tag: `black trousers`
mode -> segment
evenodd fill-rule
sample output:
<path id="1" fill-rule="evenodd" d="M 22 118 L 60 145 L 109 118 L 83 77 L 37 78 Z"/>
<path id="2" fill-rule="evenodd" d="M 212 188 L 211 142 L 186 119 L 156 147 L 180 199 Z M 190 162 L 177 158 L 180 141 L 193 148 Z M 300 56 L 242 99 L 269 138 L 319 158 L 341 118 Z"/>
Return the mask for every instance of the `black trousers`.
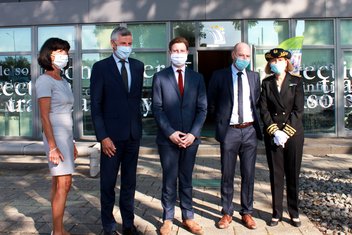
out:
<path id="1" fill-rule="evenodd" d="M 304 138 L 304 134 L 298 134 L 288 139 L 284 148 L 274 145 L 273 138 L 267 135 L 264 136 L 268 164 L 270 173 L 270 178 L 272 197 L 272 210 L 273 208 L 272 217 L 275 218 L 282 218 L 283 210 L 283 203 L 284 179 L 286 178 L 286 190 L 288 212 L 291 218 L 298 218 L 299 214 L 299 201 L 298 197 L 299 191 L 299 175 L 301 166 L 303 150 Z"/>

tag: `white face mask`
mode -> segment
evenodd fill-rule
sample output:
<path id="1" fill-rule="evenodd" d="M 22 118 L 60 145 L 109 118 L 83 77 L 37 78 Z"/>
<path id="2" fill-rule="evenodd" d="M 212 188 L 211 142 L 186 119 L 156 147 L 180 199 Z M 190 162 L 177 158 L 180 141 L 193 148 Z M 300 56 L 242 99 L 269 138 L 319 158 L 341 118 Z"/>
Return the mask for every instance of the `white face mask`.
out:
<path id="1" fill-rule="evenodd" d="M 59 54 L 55 54 L 57 55 L 54 55 L 54 59 L 53 64 L 58 68 L 61 70 L 67 66 L 68 60 L 68 55 Z"/>
<path id="2" fill-rule="evenodd" d="M 128 46 L 117 46 L 117 49 L 115 51 L 115 55 L 119 58 L 125 60 L 129 57 L 132 51 L 132 47 Z"/>
<path id="3" fill-rule="evenodd" d="M 185 65 L 185 62 L 186 64 L 188 54 L 184 53 L 174 53 L 170 55 L 170 57 L 172 64 L 178 67 L 181 66 Z"/>

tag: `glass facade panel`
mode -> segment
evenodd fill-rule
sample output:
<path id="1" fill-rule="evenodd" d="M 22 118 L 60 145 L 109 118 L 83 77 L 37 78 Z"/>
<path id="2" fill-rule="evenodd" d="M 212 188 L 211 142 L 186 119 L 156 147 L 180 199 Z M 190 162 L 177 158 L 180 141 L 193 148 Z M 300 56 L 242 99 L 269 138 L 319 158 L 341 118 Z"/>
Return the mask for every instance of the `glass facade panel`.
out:
<path id="1" fill-rule="evenodd" d="M 110 42 L 110 38 L 112 30 L 116 27 L 118 26 L 114 25 L 85 25 L 83 26 L 82 27 L 82 48 L 83 50 L 90 49 L 110 49 L 111 47 Z"/>
<path id="2" fill-rule="evenodd" d="M 236 43 L 241 41 L 241 21 L 216 21 L 212 22 L 210 21 L 208 22 L 199 22 L 199 29 L 200 30 L 199 37 L 199 41 L 200 47 L 233 47 Z"/>
<path id="3" fill-rule="evenodd" d="M 0 56 L 0 132 L 0 136 L 17 136 L 32 137 L 32 92 L 31 73 L 30 69 L 31 65 L 31 56 Z"/>
<path id="4" fill-rule="evenodd" d="M 51 26 L 49 27 L 38 27 L 38 51 L 46 40 L 52 37 L 56 37 L 60 38 L 69 42 L 70 46 L 70 50 L 75 50 L 75 30 L 74 26 Z"/>
<path id="5" fill-rule="evenodd" d="M 154 73 L 158 72 L 168 66 L 166 63 L 167 63 L 166 58 L 166 53 L 164 52 L 134 52 L 130 57 L 135 58 L 141 61 L 145 64 L 144 81 L 144 85 L 143 83 L 144 88 L 151 88 L 152 84 L 152 80 Z"/>
<path id="6" fill-rule="evenodd" d="M 132 32 L 133 38 L 133 48 L 163 48 L 163 49 L 167 48 L 166 35 L 166 24 L 164 23 L 161 23 L 157 24 L 128 24 L 128 29 Z"/>
<path id="7" fill-rule="evenodd" d="M 348 130 L 352 130 L 352 52 L 345 52 L 344 55 L 344 71 L 343 75 L 344 81 L 344 111 L 345 109 L 344 116 L 344 124 L 346 129 Z"/>
<path id="8" fill-rule="evenodd" d="M 304 80 L 305 104 L 304 123 L 305 133 L 335 133 L 336 124 L 335 123 L 335 86 L 334 49 L 302 49 L 302 68 L 301 75 Z"/>
<path id="9" fill-rule="evenodd" d="M 242 40 L 242 32 L 246 35 L 247 42 L 254 47 L 253 66 L 256 71 L 260 72 L 261 78 L 265 77 L 264 69 L 266 64 L 264 53 L 292 36 L 304 36 L 302 60 L 300 74 L 304 80 L 305 98 L 305 114 L 304 119 L 305 133 L 321 135 L 320 133 L 337 134 L 336 123 L 342 120 L 336 120 L 336 111 L 345 110 L 344 122 L 346 130 L 352 130 L 352 46 L 352 19 L 324 19 L 293 19 L 265 20 L 203 21 L 166 22 L 154 23 L 150 22 L 142 23 L 131 22 L 126 24 L 133 34 L 133 52 L 131 56 L 144 62 L 145 66 L 143 96 L 141 103 L 141 111 L 143 115 L 144 129 L 144 135 L 155 134 L 155 124 L 151 110 L 151 90 L 153 74 L 169 66 L 168 51 L 168 39 L 178 36 L 182 36 L 188 39 L 192 48 L 187 66 L 201 72 L 205 60 L 212 59 L 211 53 L 203 53 L 200 61 L 200 51 L 208 52 L 229 50 L 236 43 Z M 66 78 L 72 83 L 73 64 L 80 67 L 81 75 L 79 86 L 74 88 L 74 92 L 79 93 L 82 103 L 83 121 L 79 120 L 75 122 L 83 125 L 82 132 L 84 136 L 94 136 L 90 113 L 90 93 L 89 89 L 91 68 L 95 62 L 111 55 L 110 36 L 111 32 L 118 24 L 108 23 L 95 24 L 48 26 L 36 26 L 12 28 L 0 27 L 0 125 L 5 126 L 0 131 L 0 136 L 22 136 L 38 138 L 38 130 L 32 130 L 32 126 L 36 126 L 37 120 L 33 120 L 32 108 L 37 109 L 37 104 L 31 94 L 31 81 L 32 45 L 38 45 L 38 50 L 49 37 L 58 37 L 66 40 L 71 44 L 70 62 L 71 66 L 65 73 Z M 343 94 L 336 94 L 335 77 L 344 78 L 344 104 L 336 105 L 336 98 Z M 344 70 L 340 72 L 335 69 L 335 54 L 344 56 Z M 335 21 L 339 27 L 340 32 L 336 36 Z M 77 39 L 76 28 L 81 34 L 81 38 Z M 32 37 L 32 29 L 39 34 Z M 216 66 L 228 66 L 228 62 L 224 63 Z M 76 53 L 82 54 L 81 61 L 78 57 Z M 334 41 L 335 37 L 340 40 L 338 44 Z M 33 59 L 34 67 L 38 63 Z"/>
<path id="10" fill-rule="evenodd" d="M 330 45 L 334 44 L 334 32 L 333 21 L 331 20 L 297 20 L 296 29 L 296 36 L 304 36 L 303 45 Z"/>
<path id="11" fill-rule="evenodd" d="M 352 45 L 352 39 L 351 41 L 352 35 L 352 20 L 341 20 L 340 29 L 340 33 L 341 37 L 340 38 L 340 43 L 343 45 Z"/>
<path id="12" fill-rule="evenodd" d="M 195 47 L 196 29 L 196 23 L 194 22 L 176 22 L 172 24 L 172 32 L 173 38 L 176 37 L 181 36 L 187 39 L 190 45 L 190 47 Z"/>
<path id="13" fill-rule="evenodd" d="M 106 58 L 112 54 L 110 53 L 87 53 L 82 55 L 82 72 L 81 87 L 82 105 L 83 121 L 82 119 L 83 125 L 83 135 L 94 135 L 94 130 L 91 118 L 90 105 L 90 80 L 91 70 L 94 63 L 105 58 Z"/>
<path id="14" fill-rule="evenodd" d="M 250 20 L 252 21 L 248 21 L 248 40 L 249 44 L 260 46 L 272 46 L 274 47 L 278 45 L 289 37 L 289 32 L 288 21 L 281 21 L 276 20 L 264 21 L 254 21 Z"/>
<path id="15" fill-rule="evenodd" d="M 145 64 L 144 81 L 142 97 L 141 104 L 141 111 L 143 119 L 143 135 L 155 135 L 157 130 L 154 119 L 152 115 L 151 105 L 152 103 L 152 81 L 154 73 L 158 72 L 167 67 L 167 63 L 166 52 L 137 52 L 133 53 L 131 57 L 141 60 Z"/>
<path id="16" fill-rule="evenodd" d="M 145 66 L 144 81 L 144 85 L 142 98 L 141 105 L 141 111 L 143 116 L 144 128 L 144 133 L 148 135 L 155 134 L 155 129 L 156 130 L 151 110 L 151 92 L 152 80 L 154 73 L 160 71 L 166 67 L 166 52 L 133 52 L 131 57 L 138 59 L 144 62 Z M 82 55 L 82 95 L 83 127 L 83 135 L 94 135 L 94 131 L 91 118 L 90 107 L 90 79 L 91 69 L 94 63 L 98 61 L 111 55 L 111 53 L 87 53 Z"/>
<path id="17" fill-rule="evenodd" d="M 31 51 L 31 29 L 29 28 L 2 28 L 4 29 L 0 29 L 0 52 L 12 52 L 27 51 Z"/>

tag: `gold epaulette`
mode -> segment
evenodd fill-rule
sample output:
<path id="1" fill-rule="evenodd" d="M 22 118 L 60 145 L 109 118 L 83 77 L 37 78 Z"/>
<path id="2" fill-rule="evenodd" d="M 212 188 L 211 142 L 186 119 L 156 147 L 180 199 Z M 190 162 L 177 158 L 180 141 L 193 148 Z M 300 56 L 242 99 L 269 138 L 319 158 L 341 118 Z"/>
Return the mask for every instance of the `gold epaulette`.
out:
<path id="1" fill-rule="evenodd" d="M 274 134 L 278 129 L 279 131 L 279 129 L 276 123 L 274 123 L 270 125 L 266 130 L 269 135 L 274 135 Z"/>
<path id="2" fill-rule="evenodd" d="M 286 124 L 283 130 L 288 136 L 292 137 L 296 132 L 296 130 L 292 127 L 290 125 Z"/>

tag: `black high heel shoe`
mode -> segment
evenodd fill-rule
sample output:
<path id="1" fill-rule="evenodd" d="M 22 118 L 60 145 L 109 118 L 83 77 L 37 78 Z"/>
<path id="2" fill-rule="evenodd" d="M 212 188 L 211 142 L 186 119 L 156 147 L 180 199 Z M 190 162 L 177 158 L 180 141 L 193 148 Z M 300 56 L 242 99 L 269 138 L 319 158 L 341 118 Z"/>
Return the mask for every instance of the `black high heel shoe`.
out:
<path id="1" fill-rule="evenodd" d="M 279 225 L 278 224 L 279 221 L 280 223 L 281 219 L 277 218 L 272 218 L 270 222 L 267 224 L 272 227 Z"/>
<path id="2" fill-rule="evenodd" d="M 301 226 L 301 222 L 299 218 L 291 218 L 291 225 L 293 225 L 295 227 L 300 227 Z"/>

